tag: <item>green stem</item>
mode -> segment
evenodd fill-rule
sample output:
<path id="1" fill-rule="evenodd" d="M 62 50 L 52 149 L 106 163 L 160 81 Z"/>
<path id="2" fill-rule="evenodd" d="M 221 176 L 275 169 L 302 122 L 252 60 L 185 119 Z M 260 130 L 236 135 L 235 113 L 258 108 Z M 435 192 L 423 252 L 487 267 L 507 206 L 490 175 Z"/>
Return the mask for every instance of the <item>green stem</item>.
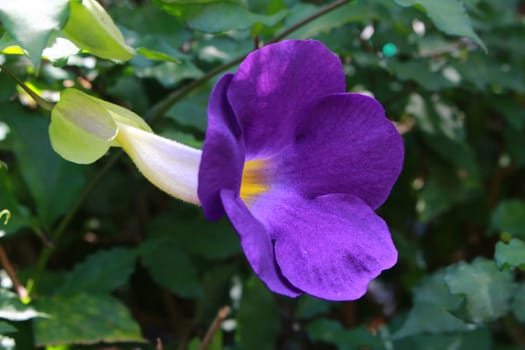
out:
<path id="1" fill-rule="evenodd" d="M 34 91 L 15 75 L 11 70 L 4 66 L 0 64 L 0 69 L 2 70 L 9 76 L 29 95 L 30 95 L 39 106 L 47 111 L 51 111 L 55 104 L 48 101 L 43 98 Z"/>
<path id="2" fill-rule="evenodd" d="M 199 87 L 218 74 L 235 66 L 241 62 L 248 54 L 244 54 L 235 58 L 231 61 L 213 69 L 198 79 L 191 82 L 182 88 L 170 94 L 161 101 L 152 107 L 145 117 L 148 122 L 153 123 L 175 104 L 191 92 Z M 52 242 L 56 243 L 60 238 L 65 230 L 88 195 L 96 186 L 101 179 L 105 175 L 121 156 L 122 152 L 118 152 L 111 157 L 106 164 L 88 184 L 85 188 L 67 214 L 60 222 L 51 235 Z M 293 25 L 281 33 L 272 38 L 269 43 L 276 42 L 286 37 L 310 22 L 335 9 L 349 2 L 349 0 L 338 0 Z M 41 275 L 54 248 L 52 247 L 45 247 L 39 258 L 33 275 L 33 279 L 28 282 L 28 290 L 30 294 L 35 291 L 40 279 Z M 18 79 L 6 70 L 7 73 L 20 83 Z M 21 85 L 24 89 L 24 85 Z"/>

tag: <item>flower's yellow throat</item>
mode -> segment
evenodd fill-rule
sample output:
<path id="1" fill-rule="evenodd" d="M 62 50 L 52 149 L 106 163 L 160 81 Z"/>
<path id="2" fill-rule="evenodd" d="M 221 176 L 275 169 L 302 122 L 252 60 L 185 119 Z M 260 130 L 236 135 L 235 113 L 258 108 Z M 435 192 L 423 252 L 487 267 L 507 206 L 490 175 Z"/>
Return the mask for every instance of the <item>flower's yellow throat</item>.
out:
<path id="1" fill-rule="evenodd" d="M 240 197 L 246 204 L 250 204 L 256 197 L 262 193 L 267 191 L 269 188 L 267 181 L 267 175 L 265 171 L 266 167 L 266 160 L 251 160 L 244 163 L 244 166 L 240 191 Z"/>

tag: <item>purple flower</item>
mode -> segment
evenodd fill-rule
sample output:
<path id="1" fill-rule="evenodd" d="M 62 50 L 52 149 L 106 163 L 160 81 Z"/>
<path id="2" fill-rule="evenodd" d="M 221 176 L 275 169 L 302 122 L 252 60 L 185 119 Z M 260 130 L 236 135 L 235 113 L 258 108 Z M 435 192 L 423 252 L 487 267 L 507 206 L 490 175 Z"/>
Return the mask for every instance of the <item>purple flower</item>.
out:
<path id="1" fill-rule="evenodd" d="M 212 91 L 208 109 L 208 125 L 199 172 L 198 195 L 207 219 L 215 220 L 226 214 L 239 234 L 244 252 L 254 271 L 272 291 L 289 296 L 295 296 L 305 293 L 329 300 L 352 300 L 362 296 L 371 280 L 396 263 L 397 255 L 387 224 L 373 211 L 385 201 L 401 170 L 404 154 L 402 139 L 391 122 L 385 118 L 384 110 L 376 100 L 364 95 L 345 92 L 345 78 L 340 60 L 319 42 L 290 40 L 266 46 L 250 54 L 243 62 L 236 73 L 223 76 Z"/>

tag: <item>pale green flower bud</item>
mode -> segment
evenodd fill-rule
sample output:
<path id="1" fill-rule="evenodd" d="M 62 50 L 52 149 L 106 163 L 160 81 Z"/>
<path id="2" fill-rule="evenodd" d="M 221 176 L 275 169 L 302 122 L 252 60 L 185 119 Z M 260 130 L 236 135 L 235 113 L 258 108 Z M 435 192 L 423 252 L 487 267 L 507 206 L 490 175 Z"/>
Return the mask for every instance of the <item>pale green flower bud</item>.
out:
<path id="1" fill-rule="evenodd" d="M 131 59 L 135 54 L 134 49 L 126 45 L 124 37 L 111 18 L 100 4 L 95 0 L 70 0 L 70 16 L 68 21 L 63 29 L 63 33 L 77 46 L 88 51 L 94 55 L 103 58 L 124 61 Z"/>
<path id="2" fill-rule="evenodd" d="M 142 118 L 125 108 L 88 95 L 75 89 L 65 89 L 61 94 L 61 98 L 52 110 L 49 131 L 52 146 L 55 151 L 65 159 L 78 164 L 88 164 L 97 160 L 105 154 L 111 146 L 121 146 L 130 157 L 144 176 L 157 187 L 171 195 L 188 202 L 199 204 L 197 195 L 198 173 L 201 156 L 201 151 L 154 134 L 151 129 Z"/>

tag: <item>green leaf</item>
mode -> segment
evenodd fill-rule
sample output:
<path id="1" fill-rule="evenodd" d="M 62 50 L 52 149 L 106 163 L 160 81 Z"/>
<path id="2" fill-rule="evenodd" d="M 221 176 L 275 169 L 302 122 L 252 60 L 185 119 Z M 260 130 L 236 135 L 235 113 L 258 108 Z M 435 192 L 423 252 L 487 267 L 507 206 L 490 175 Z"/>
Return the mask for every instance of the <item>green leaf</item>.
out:
<path id="1" fill-rule="evenodd" d="M 6 74 L 0 74 L 0 103 L 3 103 L 9 101 L 16 92 L 16 83 L 14 83 L 12 79 Z"/>
<path id="2" fill-rule="evenodd" d="M 448 34 L 467 37 L 473 40 L 486 51 L 488 51 L 484 43 L 474 31 L 471 24 L 470 19 L 466 11 L 462 0 L 442 0 L 438 1 L 432 0 L 393 0 L 401 6 L 408 6 L 421 5 L 425 10 L 427 15 L 440 30 Z"/>
<path id="3" fill-rule="evenodd" d="M 27 52 L 29 57 L 35 66 L 39 66 L 41 54 L 47 45 L 50 36 L 53 30 L 60 30 L 64 25 L 67 19 L 69 0 L 55 0 L 50 2 L 38 0 L 21 0 L 17 1 L 7 0 L 0 0 L 0 18 L 5 28 Z"/>
<path id="4" fill-rule="evenodd" d="M 276 344 L 277 336 L 280 330 L 278 310 L 272 295 L 264 285 L 256 278 L 252 276 L 244 285 L 243 294 L 237 319 L 238 323 L 238 327 L 239 345 L 240 349 L 261 350 L 272 350 L 276 348 Z"/>
<path id="5" fill-rule="evenodd" d="M 199 280 L 196 270 L 188 256 L 178 248 L 177 241 L 170 237 L 166 237 L 160 236 L 146 241 L 138 248 L 138 252 L 141 258 L 142 263 L 149 271 L 152 277 L 158 284 L 167 288 L 175 294 L 187 298 L 197 298 L 203 295 L 202 287 Z"/>
<path id="6" fill-rule="evenodd" d="M 464 262 L 448 267 L 445 279 L 451 293 L 463 295 L 466 300 L 466 310 L 470 320 L 477 323 L 486 322 L 495 320 L 504 315 L 510 310 L 510 301 L 516 287 L 511 272 L 507 270 L 503 271 L 498 270 L 494 262 L 483 258 L 477 258 L 470 265 Z"/>
<path id="7" fill-rule="evenodd" d="M 490 226 L 494 230 L 507 233 L 525 239 L 525 201 L 517 200 L 506 200 L 499 203 L 492 213 Z"/>
<path id="8" fill-rule="evenodd" d="M 513 239 L 508 242 L 509 243 L 499 242 L 496 244 L 495 257 L 494 257 L 497 265 L 500 269 L 509 267 L 514 268 L 518 267 L 523 270 L 525 270 L 525 243 L 521 240 L 517 239 Z"/>
<path id="9" fill-rule="evenodd" d="M 456 309 L 461 305 L 463 298 L 455 294 L 451 294 L 445 282 L 446 270 L 439 270 L 426 278 L 417 286 L 413 290 L 414 304 L 433 304 L 438 306 L 445 311 L 451 311 Z"/>
<path id="10" fill-rule="evenodd" d="M 12 321 L 21 321 L 28 320 L 33 318 L 42 316 L 43 314 L 33 308 L 33 306 L 23 304 L 15 293 L 13 293 L 2 288 L 0 291 L 0 319 L 6 319 Z"/>
<path id="11" fill-rule="evenodd" d="M 353 350 L 368 349 L 381 350 L 385 348 L 380 337 L 372 335 L 368 329 L 364 326 L 357 327 L 350 330 L 343 328 L 340 323 L 332 320 L 324 319 L 320 319 L 309 324 L 306 328 L 312 341 L 333 344 L 340 350 Z"/>
<path id="12" fill-rule="evenodd" d="M 108 295 L 98 294 L 79 294 L 67 296 L 63 295 L 49 297 L 43 297 L 35 301 L 39 308 L 49 316 L 35 320 L 34 325 L 34 335 L 37 346 L 64 344 L 85 344 L 99 342 L 138 342 L 143 341 L 138 325 L 130 315 L 129 311 L 116 299 Z"/>
<path id="13" fill-rule="evenodd" d="M 494 349 L 493 346 L 490 332 L 486 327 L 469 332 L 455 333 L 450 334 L 428 335 L 418 335 L 411 337 L 402 339 L 401 341 L 396 342 L 394 348 L 397 349 L 424 350 L 489 350 Z"/>
<path id="14" fill-rule="evenodd" d="M 400 329 L 393 334 L 393 339 L 398 339 L 419 334 L 435 334 L 449 332 L 461 332 L 474 329 L 472 327 L 450 313 L 456 309 L 462 304 L 462 297 L 450 293 L 444 280 L 445 274 L 445 270 L 439 270 L 426 279 L 418 286 L 413 290 L 414 304 L 407 317 Z"/>
<path id="15" fill-rule="evenodd" d="M 525 323 L 525 282 L 521 282 L 516 290 L 516 291 L 512 305 L 512 309 L 514 314 L 519 321 L 523 323 Z"/>
<path id="16" fill-rule="evenodd" d="M 300 297 L 297 307 L 296 314 L 297 318 L 306 319 L 311 318 L 320 314 L 328 312 L 331 308 L 333 304 L 327 301 L 319 299 L 306 295 Z"/>
<path id="17" fill-rule="evenodd" d="M 195 79 L 200 77 L 203 75 L 202 71 L 186 58 L 177 64 L 173 62 L 164 62 L 151 67 L 136 68 L 136 75 L 141 78 L 153 78 L 159 81 L 164 87 L 169 88 L 179 83 L 184 79 Z"/>
<path id="18" fill-rule="evenodd" d="M 136 258 L 136 252 L 126 248 L 116 248 L 110 250 L 102 251 L 98 251 L 90 256 L 84 261 L 76 265 L 71 272 L 68 273 L 63 284 L 58 292 L 59 294 L 84 292 L 89 293 L 108 293 L 120 286 L 126 283 L 129 277 L 134 270 Z"/>
<path id="19" fill-rule="evenodd" d="M 283 10 L 273 15 L 266 15 L 256 14 L 238 5 L 230 3 L 217 3 L 204 6 L 198 15 L 188 20 L 188 24 L 192 29 L 208 33 L 215 33 L 233 30 L 244 30 L 250 28 L 256 24 L 261 24 L 265 26 L 272 26 L 276 24 L 284 18 L 286 14 Z"/>
<path id="20" fill-rule="evenodd" d="M 85 181 L 83 169 L 62 159 L 53 151 L 49 142 L 48 131 L 48 121 L 43 116 L 29 112 L 14 104 L 2 105 L 3 116 L 12 131 L 12 143 L 18 166 L 36 204 L 38 216 L 44 228 L 48 229 L 56 218 L 68 211 L 82 189 Z"/>
<path id="21" fill-rule="evenodd" d="M 171 213 L 167 215 L 161 215 L 151 222 L 147 229 L 151 233 L 155 235 L 162 235 L 175 242 L 174 245 L 186 253 L 207 259 L 224 259 L 241 253 L 240 243 L 237 235 L 228 220 L 221 220 L 217 222 L 212 222 L 205 220 L 201 213 L 194 215 L 189 214 L 182 217 L 177 218 L 175 227 L 175 221 Z"/>
<path id="22" fill-rule="evenodd" d="M 419 334 L 436 334 L 471 330 L 473 327 L 469 326 L 464 322 L 439 306 L 431 303 L 416 303 L 410 311 L 403 325 L 392 337 L 396 339 Z"/>

